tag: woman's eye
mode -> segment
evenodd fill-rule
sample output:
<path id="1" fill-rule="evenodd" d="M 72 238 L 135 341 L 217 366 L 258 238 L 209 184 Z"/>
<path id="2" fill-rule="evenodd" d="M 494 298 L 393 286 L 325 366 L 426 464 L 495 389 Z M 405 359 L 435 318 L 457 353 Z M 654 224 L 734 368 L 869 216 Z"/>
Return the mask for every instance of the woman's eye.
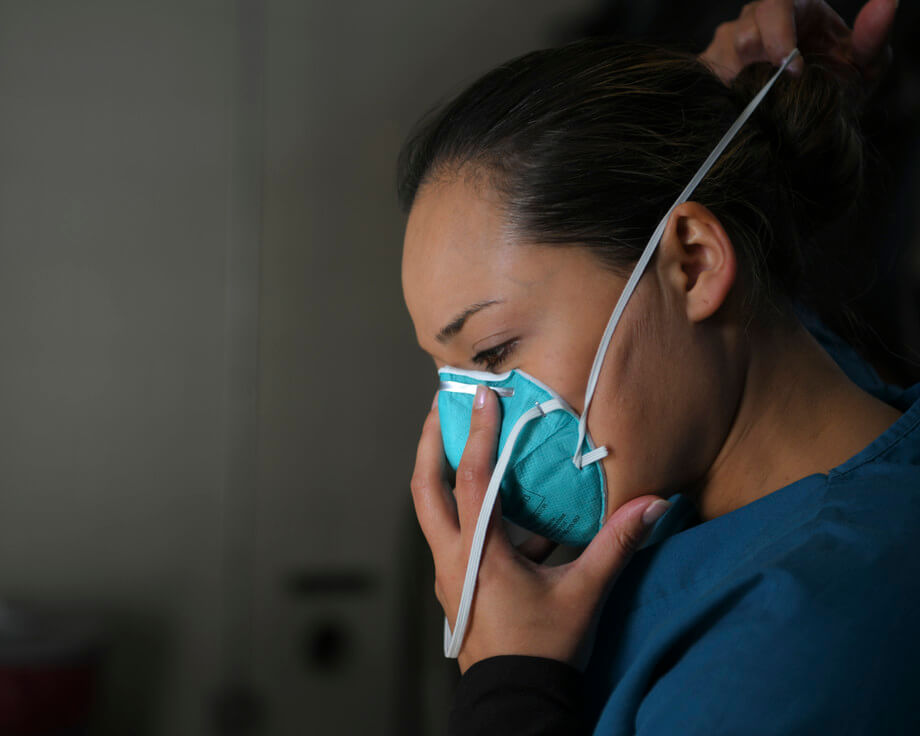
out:
<path id="1" fill-rule="evenodd" d="M 517 345 L 517 340 L 512 340 L 507 342 L 486 350 L 477 353 L 473 358 L 474 363 L 486 366 L 487 370 L 494 373 L 498 367 L 509 358 L 514 351 Z"/>

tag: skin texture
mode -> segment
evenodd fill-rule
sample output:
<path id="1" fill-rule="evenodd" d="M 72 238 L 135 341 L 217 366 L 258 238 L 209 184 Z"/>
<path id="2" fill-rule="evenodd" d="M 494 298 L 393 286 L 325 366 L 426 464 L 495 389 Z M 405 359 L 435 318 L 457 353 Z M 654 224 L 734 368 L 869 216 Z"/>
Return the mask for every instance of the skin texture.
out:
<path id="1" fill-rule="evenodd" d="M 543 656 L 578 664 L 599 602 L 667 504 L 656 497 L 679 490 L 694 499 L 704 521 L 725 514 L 809 474 L 826 472 L 864 448 L 898 418 L 899 412 L 856 388 L 799 324 L 745 327 L 746 317 L 737 308 L 743 290 L 733 245 L 718 219 L 699 203 L 688 202 L 674 209 L 655 257 L 632 298 L 609 348 L 589 415 L 589 432 L 612 452 L 602 462 L 608 485 L 608 518 L 602 530 L 574 562 L 553 568 L 538 564 L 550 546 L 535 537 L 524 548 L 512 549 L 500 523 L 500 504 L 496 505 L 484 550 L 473 609 L 459 661 L 461 672 L 483 658 L 504 654 Z M 505 225 L 499 200 L 474 172 L 427 183 L 418 193 L 407 224 L 402 265 L 403 290 L 419 343 L 436 364 L 497 371 L 521 368 L 554 388 L 581 412 L 586 381 L 598 342 L 627 277 L 604 269 L 586 249 L 519 242 Z M 494 461 L 499 415 L 495 395 L 485 390 L 477 397 L 469 440 L 454 483 L 449 481 L 434 403 L 422 430 L 411 487 L 416 513 L 435 560 L 437 597 L 453 627 L 475 523 Z M 884 41 L 894 16 L 894 0 L 870 0 L 858 17 L 852 35 L 823 2 L 767 0 L 746 6 L 739 20 L 721 27 L 702 58 L 727 81 L 746 64 L 767 59 L 777 64 L 798 42 L 803 51 L 824 50 L 856 63 L 869 83 L 888 58 Z M 473 304 L 497 302 L 473 314 L 451 339 L 438 340 L 438 332 Z M 510 344 L 514 345 L 501 364 L 474 361 L 482 351 Z"/>
<path id="2" fill-rule="evenodd" d="M 403 287 L 421 347 L 434 357 L 436 366 L 487 369 L 471 360 L 478 352 L 515 339 L 516 345 L 506 364 L 494 367 L 495 371 L 518 367 L 551 386 L 581 414 L 588 375 L 602 332 L 627 279 L 602 268 L 587 249 L 546 246 L 521 247 L 503 233 L 499 204 L 487 193 L 461 179 L 433 186 L 419 197 L 407 226 Z M 720 356 L 729 351 L 734 338 L 718 323 L 709 323 L 695 335 L 683 328 L 688 308 L 695 319 L 710 314 L 712 305 L 722 301 L 735 273 L 734 250 L 724 247 L 714 250 L 693 250 L 687 271 L 702 272 L 691 304 L 683 304 L 683 288 L 689 278 L 681 262 L 671 260 L 652 278 L 643 278 L 615 335 L 591 408 L 588 425 L 593 437 L 612 451 L 602 462 L 610 490 L 608 507 L 615 508 L 644 488 L 656 492 L 682 485 L 685 467 L 696 477 L 706 468 L 700 458 L 711 457 L 720 446 L 734 407 L 722 397 L 736 394 L 740 378 Z M 462 331 L 445 344 L 434 339 L 440 328 L 469 305 L 486 300 L 502 300 L 472 316 Z M 690 371 L 673 371 L 675 356 L 723 377 L 721 381 L 701 383 Z M 663 447 L 646 440 L 657 433 L 660 422 L 669 421 L 680 442 Z M 695 220 L 680 220 L 688 238 L 707 225 Z M 705 415 L 709 429 L 698 432 L 690 418 Z M 651 320 L 652 301 L 657 301 L 667 317 Z M 720 259 L 719 281 L 714 282 L 711 259 Z M 668 383 L 671 391 L 649 391 L 647 387 Z M 684 211 L 703 210 L 697 206 L 684 206 Z"/>
<path id="3" fill-rule="evenodd" d="M 561 567 L 541 567 L 511 547 L 500 525 L 500 505 L 496 507 L 483 558 L 472 616 L 460 659 L 461 671 L 485 657 L 516 652 L 575 662 L 598 601 L 645 536 L 641 513 L 660 495 L 681 490 L 696 499 L 704 520 L 726 513 L 808 474 L 826 472 L 863 448 L 900 415 L 854 386 L 800 326 L 746 330 L 736 307 L 737 262 L 731 242 L 715 215 L 695 201 L 676 207 L 653 260 L 629 304 L 608 351 L 589 416 L 589 432 L 612 453 L 602 461 L 608 484 L 610 515 L 602 531 L 576 561 Z M 439 365 L 485 369 L 473 359 L 481 351 L 512 340 L 516 348 L 496 370 L 520 368 L 552 386 L 579 411 L 596 345 L 627 278 L 605 268 L 584 248 L 520 244 L 508 233 L 496 195 L 463 176 L 426 185 L 417 198 L 407 224 L 403 260 L 403 289 L 420 344 Z M 416 512 L 435 559 L 437 595 L 453 626 L 475 522 L 493 465 L 499 418 L 496 398 L 488 391 L 474 414 L 470 437 L 453 490 L 448 480 L 435 407 L 425 422 L 411 486 Z M 438 332 L 471 305 L 487 301 L 498 302 L 478 312 L 450 340 L 438 341 Z"/>

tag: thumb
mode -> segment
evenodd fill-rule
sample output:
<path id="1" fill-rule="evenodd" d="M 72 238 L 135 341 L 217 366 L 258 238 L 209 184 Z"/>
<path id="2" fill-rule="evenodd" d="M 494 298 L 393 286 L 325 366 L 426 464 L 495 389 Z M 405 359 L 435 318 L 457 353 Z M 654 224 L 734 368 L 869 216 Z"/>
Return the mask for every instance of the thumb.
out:
<path id="1" fill-rule="evenodd" d="M 879 59 L 884 49 L 893 24 L 898 3 L 897 0 L 871 0 L 866 3 L 857 16 L 854 22 L 851 40 L 853 57 L 856 64 L 862 69 L 866 69 Z"/>
<path id="2" fill-rule="evenodd" d="M 645 539 L 650 529 L 671 506 L 669 502 L 656 496 L 649 495 L 631 500 L 616 510 L 574 564 L 579 570 L 578 579 L 591 588 L 599 595 L 610 582 L 616 577 Z"/>

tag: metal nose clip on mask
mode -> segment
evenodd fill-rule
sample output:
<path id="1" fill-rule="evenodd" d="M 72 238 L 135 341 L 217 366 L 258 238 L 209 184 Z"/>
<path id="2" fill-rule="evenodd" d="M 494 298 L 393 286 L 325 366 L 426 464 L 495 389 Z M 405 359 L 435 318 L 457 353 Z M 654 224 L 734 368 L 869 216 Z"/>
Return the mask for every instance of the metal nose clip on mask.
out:
<path id="1" fill-rule="evenodd" d="M 659 242 L 673 210 L 685 202 L 799 51 L 795 48 L 733 123 L 659 222 L 625 286 L 602 336 L 588 379 L 583 412 L 580 417 L 556 392 L 519 369 L 499 374 L 445 367 L 440 369 L 439 415 L 446 456 L 453 469 L 458 467 L 469 433 L 473 401 L 477 384 L 484 384 L 498 394 L 502 412 L 497 462 L 485 494 L 472 541 L 454 632 L 445 617 L 444 636 L 445 657 L 458 657 L 470 614 L 486 532 L 499 489 L 502 495 L 503 516 L 525 528 L 562 543 L 585 546 L 600 529 L 606 514 L 606 491 L 603 470 L 597 462 L 608 454 L 607 447 L 595 447 L 587 431 L 587 415 L 606 352 L 614 331 Z M 582 453 L 587 442 L 589 451 Z"/>

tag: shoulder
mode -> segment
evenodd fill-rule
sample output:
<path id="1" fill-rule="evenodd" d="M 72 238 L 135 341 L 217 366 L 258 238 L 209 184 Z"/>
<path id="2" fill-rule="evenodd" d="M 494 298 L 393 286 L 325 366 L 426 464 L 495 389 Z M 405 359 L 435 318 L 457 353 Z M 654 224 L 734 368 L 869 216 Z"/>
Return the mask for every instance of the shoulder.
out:
<path id="1" fill-rule="evenodd" d="M 920 732 L 920 718 L 914 708 L 917 660 L 920 656 L 920 639 L 915 622 L 920 609 L 920 560 L 912 541 L 920 516 L 916 502 L 898 503 L 871 516 L 861 515 L 861 504 L 827 504 L 818 516 L 804 524 L 796 539 L 763 548 L 728 585 L 712 592 L 686 639 L 673 641 L 661 676 L 655 680 L 636 715 L 638 733 L 663 733 L 680 726 L 682 733 L 833 733 Z"/>
<path id="2" fill-rule="evenodd" d="M 892 393 L 891 402 L 906 413 L 869 447 L 826 475 L 812 475 L 731 513 L 703 524 L 678 524 L 653 547 L 637 554 L 638 567 L 627 569 L 616 586 L 621 595 L 608 604 L 589 679 L 601 716 L 599 729 L 615 724 L 644 734 L 801 733 L 920 733 L 920 714 L 915 708 L 916 661 L 920 660 L 920 636 L 915 623 L 920 612 L 920 556 L 916 549 L 920 519 L 920 386 Z"/>

